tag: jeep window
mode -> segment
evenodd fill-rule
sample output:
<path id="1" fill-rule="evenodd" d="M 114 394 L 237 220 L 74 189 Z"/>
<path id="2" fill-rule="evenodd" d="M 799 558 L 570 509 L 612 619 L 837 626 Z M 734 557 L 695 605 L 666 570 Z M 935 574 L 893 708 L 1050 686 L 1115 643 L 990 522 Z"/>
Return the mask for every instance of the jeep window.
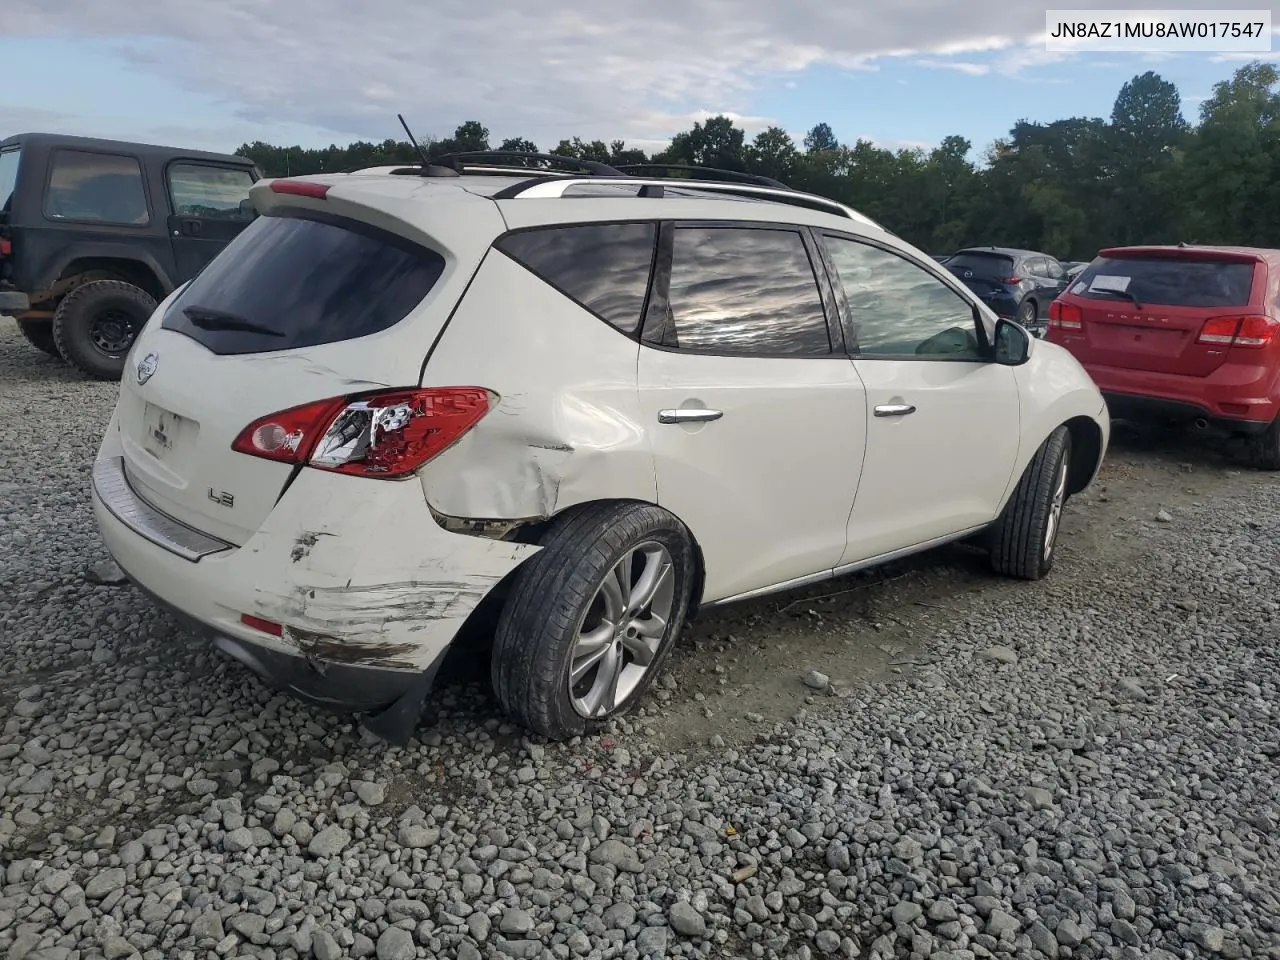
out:
<path id="1" fill-rule="evenodd" d="M 860 356 L 911 359 L 981 360 L 982 353 L 973 306 L 943 281 L 906 259 L 881 248 L 839 237 L 829 236 L 825 239 L 853 317 L 857 350 Z"/>
<path id="2" fill-rule="evenodd" d="M 189 163 L 175 163 L 169 167 L 169 189 L 174 213 L 180 216 L 200 218 L 233 219 L 252 219 L 241 204 L 248 199 L 253 180 L 248 170 Z"/>
<path id="3" fill-rule="evenodd" d="M 141 226 L 149 224 L 150 218 L 140 165 L 137 159 L 130 156 L 95 153 L 66 149 L 54 151 L 50 180 L 43 210 L 47 218 Z"/>
<path id="4" fill-rule="evenodd" d="M 497 242 L 496 247 L 588 310 L 626 334 L 634 333 L 639 324 L 647 290 L 656 243 L 657 227 L 655 223 L 618 223 L 563 226 L 531 230 L 510 234 Z"/>
<path id="5" fill-rule="evenodd" d="M 244 354 L 301 348 L 353 339 L 386 330 L 405 318 L 429 293 L 443 271 L 445 261 L 439 254 L 373 227 L 348 221 L 324 222 L 298 217 L 267 216 L 254 219 L 187 287 L 167 311 L 161 327 L 187 335 L 218 355 Z"/>
<path id="6" fill-rule="evenodd" d="M 1015 265 L 1012 256 L 982 252 L 965 251 L 957 254 L 947 261 L 946 267 L 953 272 L 961 275 L 970 270 L 974 275 L 984 278 L 1005 278 L 1013 275 Z"/>
<path id="7" fill-rule="evenodd" d="M 823 304 L 812 264 L 800 232 L 784 229 L 680 227 L 675 230 L 666 322 L 660 340 L 661 345 L 692 351 L 731 355 L 784 356 L 830 355 L 832 350 Z"/>
<path id="8" fill-rule="evenodd" d="M 12 149 L 0 152 L 0 214 L 6 214 L 10 212 L 12 195 L 16 186 L 20 153 L 19 149 Z"/>

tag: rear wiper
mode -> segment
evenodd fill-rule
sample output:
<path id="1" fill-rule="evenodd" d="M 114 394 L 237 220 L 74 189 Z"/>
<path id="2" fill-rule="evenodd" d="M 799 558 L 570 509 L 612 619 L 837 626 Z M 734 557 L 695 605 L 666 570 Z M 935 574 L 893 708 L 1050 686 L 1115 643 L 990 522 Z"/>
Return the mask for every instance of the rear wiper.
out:
<path id="1" fill-rule="evenodd" d="M 1131 300 L 1139 311 L 1143 309 L 1143 305 L 1139 300 L 1132 292 L 1127 290 L 1100 289 L 1087 291 L 1092 294 L 1113 296 L 1118 298 L 1122 297 Z"/>
<path id="2" fill-rule="evenodd" d="M 205 330 L 241 331 L 275 337 L 285 337 L 284 332 L 262 325 L 228 312 L 193 305 L 183 309 L 184 315 L 196 326 Z"/>

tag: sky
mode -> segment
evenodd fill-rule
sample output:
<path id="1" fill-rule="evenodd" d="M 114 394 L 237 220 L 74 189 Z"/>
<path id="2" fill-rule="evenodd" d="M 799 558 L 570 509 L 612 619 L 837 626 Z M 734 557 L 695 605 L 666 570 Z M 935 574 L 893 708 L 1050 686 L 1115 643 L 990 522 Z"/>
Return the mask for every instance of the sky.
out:
<path id="1" fill-rule="evenodd" d="M 1280 45 L 1264 54 L 1051 53 L 1045 49 L 1045 7 L 1002 0 L 823 0 L 652 0 L 644 4 L 602 4 L 595 0 L 563 0 L 547 5 L 511 0 L 453 4 L 442 0 L 365 0 L 359 8 L 344 0 L 2 0 L 0 55 L 7 79 L 0 87 L 0 137 L 35 129 L 229 151 L 248 141 L 307 146 L 402 137 L 395 113 L 403 112 L 418 136 L 442 138 L 472 118 L 490 128 L 492 143 L 519 135 L 547 150 L 565 137 L 625 141 L 652 150 L 708 115 L 729 114 L 751 135 L 774 124 L 800 139 L 814 124 L 826 121 L 845 144 L 864 138 L 889 147 L 931 147 L 952 133 L 971 140 L 975 157 L 1019 120 L 1046 122 L 1070 116 L 1107 116 L 1123 82 L 1150 69 L 1178 85 L 1190 121 L 1214 85 L 1250 59 L 1280 59 Z M 1070 8 L 1107 10 L 1120 4 L 1075 0 Z M 1160 3 L 1126 0 L 1125 8 L 1166 8 Z"/>

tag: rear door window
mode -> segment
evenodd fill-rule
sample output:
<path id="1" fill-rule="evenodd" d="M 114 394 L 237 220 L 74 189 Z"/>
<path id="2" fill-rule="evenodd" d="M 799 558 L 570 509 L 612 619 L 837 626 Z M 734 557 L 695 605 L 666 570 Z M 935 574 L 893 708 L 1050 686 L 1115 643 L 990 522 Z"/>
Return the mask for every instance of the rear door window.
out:
<path id="1" fill-rule="evenodd" d="M 971 271 L 975 276 L 993 279 L 1008 277 L 1013 274 L 1014 260 L 1007 255 L 965 252 L 956 255 L 945 264 L 949 269 L 962 275 L 967 271 Z"/>
<path id="2" fill-rule="evenodd" d="M 692 352 L 769 357 L 831 356 L 832 349 L 824 305 L 814 270 L 801 232 L 788 229 L 708 227 L 677 227 L 674 234 L 666 316 L 656 331 L 645 335 L 660 345 Z"/>
<path id="3" fill-rule="evenodd" d="M 0 152 L 0 214 L 10 212 L 11 207 L 12 195 L 16 186 L 20 154 L 20 150 L 15 148 Z"/>
<path id="4" fill-rule="evenodd" d="M 1128 258 L 1101 258 L 1089 266 L 1071 287 L 1071 293 L 1088 299 L 1125 300 L 1168 306 L 1197 307 L 1242 307 L 1250 304 L 1255 264 L 1212 259 L 1198 260 L 1168 257 Z"/>
<path id="5" fill-rule="evenodd" d="M 495 246 L 580 305 L 625 334 L 633 334 L 639 326 L 647 292 L 656 245 L 657 223 L 645 222 L 558 226 L 523 231 L 501 238 Z"/>
<path id="6" fill-rule="evenodd" d="M 180 216 L 209 219 L 228 219 L 243 220 L 252 219 L 252 207 L 246 204 L 254 180 L 246 169 L 222 167 L 207 164 L 175 163 L 169 167 L 169 189 L 174 213 Z"/>
<path id="7" fill-rule="evenodd" d="M 445 261 L 439 254 L 381 230 L 350 221 L 322 221 L 300 217 L 263 216 L 251 223 L 191 282 L 167 312 L 161 327 L 185 334 L 219 355 L 256 353 L 308 347 L 353 339 L 385 330 L 402 320 L 426 297 L 443 272 Z"/>
<path id="8" fill-rule="evenodd" d="M 54 152 L 49 183 L 44 206 L 45 216 L 50 219 L 95 222 L 146 227 L 151 222 L 141 168 L 134 156 L 98 153 L 60 148 Z"/>

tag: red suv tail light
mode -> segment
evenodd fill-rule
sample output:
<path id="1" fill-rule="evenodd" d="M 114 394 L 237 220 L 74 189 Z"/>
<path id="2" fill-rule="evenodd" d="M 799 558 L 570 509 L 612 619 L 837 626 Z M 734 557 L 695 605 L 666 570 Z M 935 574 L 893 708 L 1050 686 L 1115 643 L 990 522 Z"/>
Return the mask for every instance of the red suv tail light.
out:
<path id="1" fill-rule="evenodd" d="M 1258 315 L 1212 317 L 1205 322 L 1197 339 L 1198 343 L 1209 345 L 1228 345 L 1238 347 L 1254 348 L 1263 347 L 1271 343 L 1275 333 L 1275 324 L 1269 317 Z"/>
<path id="2" fill-rule="evenodd" d="M 6 257 L 12 255 L 12 242 L 8 239 L 0 239 L 0 257 Z"/>
<path id="3" fill-rule="evenodd" d="M 408 476 L 457 441 L 490 411 L 495 395 L 481 387 L 445 387 L 421 389 L 412 388 L 359 396 L 334 398 L 294 407 L 261 418 L 246 426 L 233 443 L 232 450 L 252 456 L 365 477 L 389 479 Z"/>
<path id="4" fill-rule="evenodd" d="M 1080 307 L 1073 304 L 1065 303 L 1059 300 L 1055 300 L 1050 303 L 1049 314 L 1049 322 L 1051 326 L 1067 329 L 1081 329 L 1083 325 L 1083 313 Z"/>

